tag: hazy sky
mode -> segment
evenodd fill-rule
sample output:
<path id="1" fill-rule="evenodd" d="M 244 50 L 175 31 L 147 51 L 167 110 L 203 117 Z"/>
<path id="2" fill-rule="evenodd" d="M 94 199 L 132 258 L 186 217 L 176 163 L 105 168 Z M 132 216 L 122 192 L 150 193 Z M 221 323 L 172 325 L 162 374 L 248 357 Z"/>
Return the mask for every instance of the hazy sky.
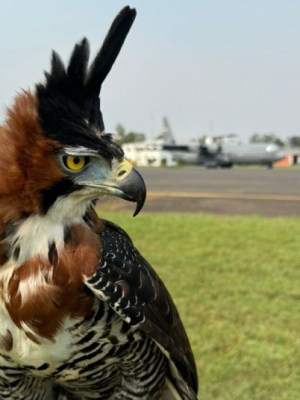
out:
<path id="1" fill-rule="evenodd" d="M 75 42 L 85 36 L 91 41 L 92 55 L 99 47 L 116 13 L 126 4 L 136 7 L 138 15 L 117 61 L 103 86 L 102 95 L 102 110 L 107 131 L 114 131 L 116 124 L 120 122 L 129 130 L 141 131 L 152 137 L 160 131 L 162 117 L 167 116 L 178 141 L 183 141 L 206 134 L 239 133 L 243 139 L 255 132 L 272 132 L 284 137 L 300 134 L 300 0 L 137 0 L 133 1 L 103 0 L 0 0 L 0 110 L 2 119 L 5 105 L 10 104 L 15 93 L 21 88 L 33 87 L 34 83 L 43 79 L 43 70 L 48 69 L 51 49 L 56 49 L 66 61 Z"/>

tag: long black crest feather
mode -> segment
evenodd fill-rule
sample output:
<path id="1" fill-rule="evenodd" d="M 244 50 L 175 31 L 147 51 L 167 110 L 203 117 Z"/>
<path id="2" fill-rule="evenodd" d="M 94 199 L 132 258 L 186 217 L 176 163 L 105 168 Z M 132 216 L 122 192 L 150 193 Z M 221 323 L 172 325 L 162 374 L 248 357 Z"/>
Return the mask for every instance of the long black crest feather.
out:
<path id="1" fill-rule="evenodd" d="M 85 86 L 88 94 L 99 94 L 101 86 L 115 61 L 130 29 L 136 16 L 136 11 L 127 6 L 117 15 L 110 28 L 104 41 L 102 46 L 89 70 Z"/>
<path id="2" fill-rule="evenodd" d="M 116 17 L 113 22 L 98 53 L 88 69 L 90 52 L 88 40 L 85 38 L 80 42 L 75 45 L 67 67 L 65 67 L 59 55 L 53 50 L 51 62 L 51 69 L 50 73 L 45 73 L 46 79 L 46 84 L 37 84 L 37 95 L 39 103 L 39 113 L 45 129 L 50 135 L 62 125 L 66 123 L 66 119 L 73 118 L 73 121 L 79 118 L 86 120 L 101 131 L 104 131 L 104 125 L 100 107 L 100 101 L 99 97 L 102 84 L 110 71 L 119 53 L 136 16 L 136 11 L 128 6 L 125 6 Z"/>
<path id="3" fill-rule="evenodd" d="M 72 82 L 74 86 L 78 87 L 78 89 L 84 90 L 84 82 L 87 71 L 88 63 L 90 54 L 90 50 L 88 40 L 85 37 L 80 43 L 76 44 L 70 58 L 69 65 L 67 69 L 67 73 L 68 79 Z"/>

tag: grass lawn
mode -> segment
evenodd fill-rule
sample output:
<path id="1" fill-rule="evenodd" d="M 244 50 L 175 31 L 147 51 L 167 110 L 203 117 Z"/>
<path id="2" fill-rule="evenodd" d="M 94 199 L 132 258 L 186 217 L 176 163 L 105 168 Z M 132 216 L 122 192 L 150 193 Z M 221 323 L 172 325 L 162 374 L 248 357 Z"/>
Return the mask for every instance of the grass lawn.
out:
<path id="1" fill-rule="evenodd" d="M 230 217 L 195 214 L 143 214 L 133 219 L 128 213 L 104 213 L 103 216 L 122 226 L 131 236 L 136 246 L 151 263 L 165 282 L 176 303 L 189 335 L 197 363 L 200 381 L 200 400 L 300 400 L 300 219 L 267 219 L 260 217 Z"/>

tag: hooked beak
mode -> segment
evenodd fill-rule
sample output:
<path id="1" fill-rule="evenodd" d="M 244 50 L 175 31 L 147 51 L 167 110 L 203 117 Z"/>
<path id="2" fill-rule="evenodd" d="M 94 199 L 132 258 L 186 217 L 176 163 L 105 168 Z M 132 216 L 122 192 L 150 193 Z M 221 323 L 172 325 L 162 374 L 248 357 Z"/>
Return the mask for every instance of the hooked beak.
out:
<path id="1" fill-rule="evenodd" d="M 121 198 L 132 202 L 136 202 L 136 208 L 134 212 L 133 216 L 135 216 L 139 213 L 143 206 L 146 198 L 146 186 L 144 181 L 142 177 L 138 171 L 126 160 L 122 160 L 121 162 L 116 162 L 113 166 L 112 178 L 106 183 L 109 188 L 109 192 L 114 195 Z"/>

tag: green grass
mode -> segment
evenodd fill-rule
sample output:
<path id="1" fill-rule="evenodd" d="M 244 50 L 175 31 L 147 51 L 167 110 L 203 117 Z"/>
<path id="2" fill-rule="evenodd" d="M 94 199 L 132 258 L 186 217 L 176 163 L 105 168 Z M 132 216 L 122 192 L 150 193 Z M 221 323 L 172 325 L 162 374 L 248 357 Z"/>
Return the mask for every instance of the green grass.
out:
<path id="1" fill-rule="evenodd" d="M 122 226 L 131 236 L 136 246 L 150 262 L 165 282 L 176 303 L 190 338 L 197 363 L 200 382 L 199 398 L 207 400 L 300 400 L 300 219 L 267 219 L 259 217 L 225 217 L 194 214 L 143 214 L 134 219 L 127 213 L 106 213 L 102 215 Z"/>

